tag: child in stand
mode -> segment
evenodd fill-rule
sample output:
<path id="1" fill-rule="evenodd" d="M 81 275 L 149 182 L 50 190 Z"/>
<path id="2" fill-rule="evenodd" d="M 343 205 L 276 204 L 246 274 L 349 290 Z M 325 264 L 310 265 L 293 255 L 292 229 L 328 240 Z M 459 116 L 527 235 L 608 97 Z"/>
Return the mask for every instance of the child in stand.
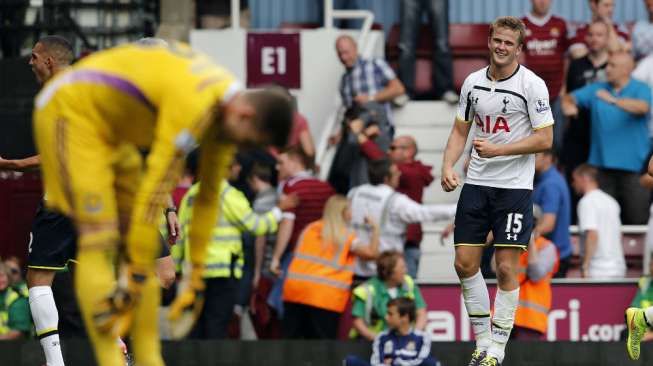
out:
<path id="1" fill-rule="evenodd" d="M 387 306 L 386 321 L 389 329 L 382 332 L 374 339 L 371 362 L 367 362 L 355 356 L 348 356 L 344 361 L 344 366 L 373 366 L 396 365 L 437 366 L 441 364 L 430 356 L 431 344 L 430 336 L 425 332 L 414 330 L 412 326 L 416 317 L 415 302 L 408 298 L 400 297 L 390 301 Z"/>

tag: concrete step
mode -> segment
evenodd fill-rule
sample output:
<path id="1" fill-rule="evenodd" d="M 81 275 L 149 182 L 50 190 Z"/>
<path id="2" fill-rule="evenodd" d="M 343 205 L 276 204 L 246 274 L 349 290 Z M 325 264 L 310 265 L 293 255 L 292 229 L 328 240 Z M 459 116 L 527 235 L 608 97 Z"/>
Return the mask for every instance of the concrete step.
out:
<path id="1" fill-rule="evenodd" d="M 445 102 L 437 101 L 410 101 L 404 106 L 394 110 L 393 118 L 397 127 L 404 126 L 442 125 L 446 125 L 451 126 L 455 117 L 457 105 L 451 105 Z"/>
<path id="2" fill-rule="evenodd" d="M 420 151 L 421 150 L 431 152 L 442 152 L 445 150 L 447 141 L 451 130 L 451 126 L 443 125 L 425 125 L 421 126 L 396 126 L 395 136 L 409 135 L 415 139 Z"/>
<path id="3" fill-rule="evenodd" d="M 444 281 L 456 281 L 457 277 L 453 263 L 453 248 L 450 254 L 422 254 L 417 277 L 419 281 L 427 281 L 431 282 Z"/>

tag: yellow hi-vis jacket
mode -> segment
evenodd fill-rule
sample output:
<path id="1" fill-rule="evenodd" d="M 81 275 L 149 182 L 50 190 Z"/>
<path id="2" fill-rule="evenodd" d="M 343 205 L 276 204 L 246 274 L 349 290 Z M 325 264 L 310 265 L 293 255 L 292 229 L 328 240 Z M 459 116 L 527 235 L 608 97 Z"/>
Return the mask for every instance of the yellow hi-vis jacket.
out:
<path id="1" fill-rule="evenodd" d="M 211 240 L 207 248 L 203 278 L 215 278 L 230 277 L 241 278 L 244 260 L 241 235 L 245 232 L 258 236 L 276 232 L 281 216 L 281 211 L 276 207 L 272 210 L 264 214 L 258 214 L 253 212 L 249 202 L 243 194 L 224 180 L 220 186 L 219 219 L 214 227 Z M 191 187 L 182 200 L 179 209 L 179 219 L 181 227 L 181 238 L 171 251 L 173 257 L 178 266 L 185 260 L 190 260 L 189 234 L 192 223 L 192 209 L 194 198 L 199 191 L 200 182 Z"/>

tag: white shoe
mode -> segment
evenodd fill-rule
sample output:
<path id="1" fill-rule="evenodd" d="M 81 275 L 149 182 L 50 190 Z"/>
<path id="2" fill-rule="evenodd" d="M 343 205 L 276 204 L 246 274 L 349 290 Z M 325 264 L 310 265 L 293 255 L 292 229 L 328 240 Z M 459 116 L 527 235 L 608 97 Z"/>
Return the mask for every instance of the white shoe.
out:
<path id="1" fill-rule="evenodd" d="M 449 90 L 442 95 L 441 100 L 442 100 L 450 104 L 454 104 L 458 103 L 459 99 L 459 95 L 454 92 L 455 91 Z"/>

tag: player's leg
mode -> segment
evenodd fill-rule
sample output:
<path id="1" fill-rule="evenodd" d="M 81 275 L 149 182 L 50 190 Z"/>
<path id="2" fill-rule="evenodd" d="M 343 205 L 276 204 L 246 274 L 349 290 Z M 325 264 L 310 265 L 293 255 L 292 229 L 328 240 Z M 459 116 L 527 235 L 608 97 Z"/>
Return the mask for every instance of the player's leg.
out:
<path id="1" fill-rule="evenodd" d="M 461 283 L 463 299 L 471 322 L 476 341 L 476 349 L 469 364 L 476 365 L 484 356 L 490 344 L 491 335 L 490 316 L 490 302 L 489 295 L 485 281 L 480 270 L 480 263 L 487 236 L 491 229 L 487 207 L 487 196 L 486 187 L 477 186 L 465 184 L 462 189 L 456 214 L 454 234 L 455 256 L 455 268 Z"/>
<path id="2" fill-rule="evenodd" d="M 58 324 L 59 320 L 57 308 L 55 303 L 51 286 L 54 278 L 55 270 L 37 269 L 28 267 L 27 274 L 27 282 L 29 290 L 29 299 L 30 309 L 35 327 L 36 335 L 44 352 L 47 366 L 63 366 L 64 362 L 61 350 L 58 329 Z"/>
<path id="3" fill-rule="evenodd" d="M 158 329 L 158 311 L 160 296 L 159 280 L 153 275 L 149 275 L 139 287 L 138 300 L 134 305 L 133 314 L 128 318 L 133 319 L 131 326 L 131 337 L 134 354 L 139 365 L 164 365 L 161 356 Z M 131 228 L 131 219 L 133 212 L 134 200 L 142 182 L 143 170 L 143 163 L 141 155 L 134 145 L 123 144 L 115 152 L 113 168 L 116 174 L 115 187 L 118 210 L 120 219 L 121 232 L 125 237 Z M 155 243 L 160 253 L 160 235 L 155 235 Z M 158 218 L 163 214 L 160 210 Z"/>
<path id="4" fill-rule="evenodd" d="M 158 225 L 170 192 L 181 171 L 184 159 L 183 153 L 176 150 L 173 141 L 165 141 L 157 131 L 158 139 L 153 145 L 147 159 L 147 171 L 141 175 L 141 168 L 132 147 L 126 146 L 121 147 L 123 156 L 117 159 L 116 171 L 117 173 L 116 186 L 120 214 L 122 218 L 129 216 L 128 228 L 124 224 L 122 230 L 127 232 L 128 279 L 130 291 L 135 297 L 134 322 L 132 326 L 132 342 L 136 363 L 146 365 L 163 365 L 160 350 L 158 326 L 158 308 L 160 297 L 160 288 L 155 277 L 156 264 L 155 260 L 160 256 L 161 251 Z"/>
<path id="5" fill-rule="evenodd" d="M 56 271 L 64 269 L 69 260 L 73 259 L 75 255 L 75 246 L 76 236 L 73 224 L 67 217 L 47 210 L 40 206 L 33 223 L 28 252 L 27 284 L 29 289 L 29 296 L 30 308 L 37 336 L 44 351 L 47 365 L 64 365 L 59 338 L 59 315 L 52 290 L 52 285 Z"/>
<path id="6" fill-rule="evenodd" d="M 78 231 L 78 256 L 79 262 L 76 273 L 76 289 L 80 306 L 95 352 L 99 365 L 119 365 L 124 360 L 113 335 L 99 333 L 92 320 L 93 309 L 112 289 L 115 283 L 113 270 L 117 244 L 119 240 L 115 203 L 113 192 L 113 177 L 107 159 L 111 150 L 98 136 L 93 124 L 83 119 L 93 117 L 72 111 L 64 100 L 54 97 L 47 106 L 36 111 L 34 122 L 36 141 L 42 161 L 42 169 L 48 205 L 58 211 L 72 217 Z"/>
<path id="7" fill-rule="evenodd" d="M 625 315 L 628 334 L 627 341 L 627 350 L 629 357 L 633 360 L 638 360 L 640 355 L 640 343 L 647 330 L 653 328 L 653 306 L 645 309 L 635 308 L 627 308 Z"/>
<path id="8" fill-rule="evenodd" d="M 497 247 L 495 253 L 496 266 L 497 270 L 498 288 L 495 296 L 494 307 L 494 313 L 492 319 L 492 342 L 488 350 L 488 356 L 496 358 L 500 364 L 503 360 L 505 355 L 505 349 L 512 329 L 514 324 L 515 313 L 519 300 L 519 290 L 518 273 L 519 259 L 523 250 L 520 248 L 505 248 Z"/>
<path id="9" fill-rule="evenodd" d="M 495 298 L 492 322 L 492 342 L 485 361 L 481 365 L 502 364 L 505 354 L 505 349 L 514 323 L 515 313 L 519 300 L 519 285 L 518 276 L 519 258 L 528 245 L 530 240 L 533 226 L 533 206 L 530 190 L 522 189 L 503 189 L 493 188 L 491 214 L 494 224 L 492 229 L 494 240 L 498 288 Z"/>

